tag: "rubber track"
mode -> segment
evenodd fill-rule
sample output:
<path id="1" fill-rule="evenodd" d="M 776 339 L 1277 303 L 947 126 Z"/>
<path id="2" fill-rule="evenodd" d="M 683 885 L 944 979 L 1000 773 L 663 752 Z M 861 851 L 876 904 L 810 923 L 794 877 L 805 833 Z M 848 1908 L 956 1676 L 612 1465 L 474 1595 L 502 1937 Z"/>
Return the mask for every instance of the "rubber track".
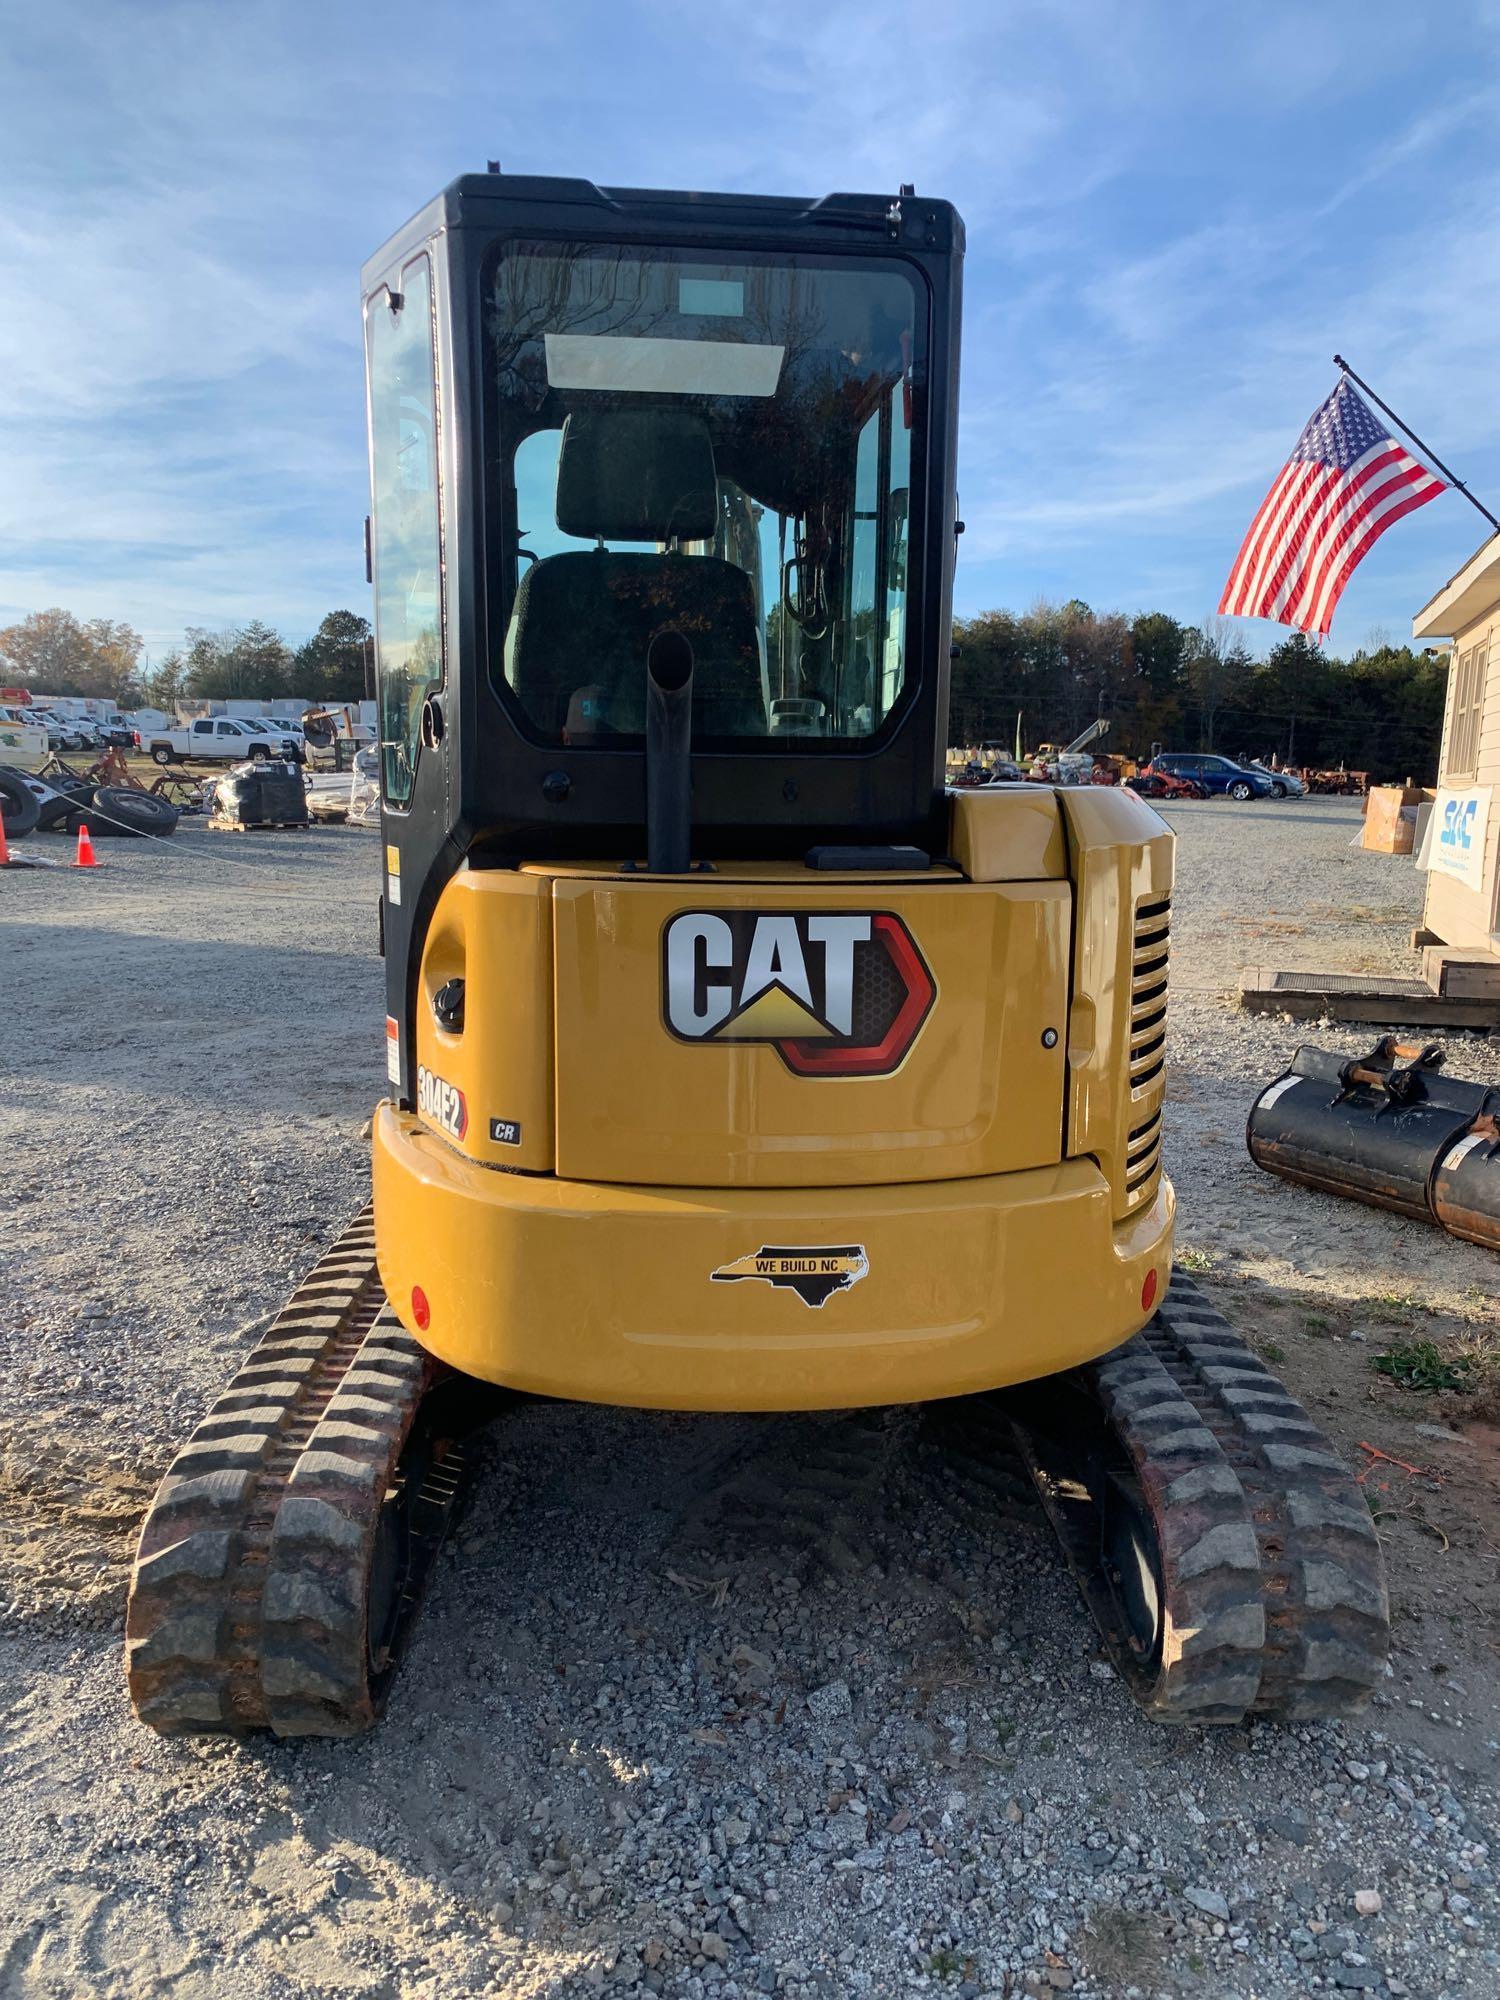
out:
<path id="1" fill-rule="evenodd" d="M 1167 1299 L 1144 1331 L 1115 1353 L 1077 1373 L 1134 1467 L 1158 1539 L 1164 1611 L 1160 1655 L 1147 1663 L 1134 1656 L 1118 1626 L 1098 1565 L 1098 1520 L 1051 1438 L 1019 1408 L 1017 1439 L 1085 1597 L 1120 1669 L 1147 1713 L 1170 1722 L 1233 1722 L 1255 1713 L 1289 1721 L 1351 1713 L 1364 1705 L 1385 1670 L 1389 1611 L 1380 1546 L 1361 1490 L 1320 1428 L 1183 1273 L 1176 1273 Z"/>
<path id="2" fill-rule="evenodd" d="M 280 1735 L 354 1735 L 376 1719 L 392 1659 L 368 1660 L 368 1582 L 381 1509 L 420 1404 L 434 1377 L 434 1364 L 388 1314 L 375 1267 L 373 1226 L 367 1209 L 347 1229 L 303 1282 L 169 1467 L 144 1522 L 127 1608 L 126 1663 L 131 1699 L 141 1720 L 162 1733 L 242 1733 L 267 1726 Z M 419 1494 L 439 1537 L 452 1497 L 452 1473 L 438 1467 Z"/>

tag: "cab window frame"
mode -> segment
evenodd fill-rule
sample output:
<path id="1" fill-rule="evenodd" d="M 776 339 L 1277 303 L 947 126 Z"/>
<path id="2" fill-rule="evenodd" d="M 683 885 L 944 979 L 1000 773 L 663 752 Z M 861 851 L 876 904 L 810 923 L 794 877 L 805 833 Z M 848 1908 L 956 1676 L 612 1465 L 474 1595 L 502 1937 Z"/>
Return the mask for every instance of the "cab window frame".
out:
<path id="1" fill-rule="evenodd" d="M 904 536 L 905 586 L 901 625 L 903 680 L 897 700 L 869 734 L 802 736 L 782 734 L 695 739 L 692 754 L 751 759 L 875 758 L 886 751 L 922 703 L 940 664 L 926 658 L 923 637 L 930 593 L 942 600 L 943 580 L 928 554 L 943 534 L 943 523 L 926 528 L 932 416 L 927 379 L 934 335 L 935 301 L 931 277 L 922 264 L 899 249 L 798 247 L 752 239 L 732 245 L 695 243 L 664 230 L 610 231 L 520 228 L 495 234 L 479 262 L 474 308 L 481 317 L 488 308 L 500 259 L 517 250 L 627 251 L 687 266 L 710 256 L 739 265 L 900 275 L 911 293 L 910 423 Z M 470 332 L 479 358 L 479 411 L 482 441 L 481 503 L 484 523 L 483 591 L 487 640 L 480 680 L 492 694 L 518 738 L 532 749 L 556 753 L 558 737 L 538 726 L 506 678 L 506 640 L 523 565 L 513 460 L 517 451 L 546 425 L 508 436 L 490 341 L 482 319 Z M 634 753 L 640 747 L 633 737 L 567 744 L 569 759 Z M 889 529 L 882 529 L 882 551 L 889 555 Z M 912 564 L 913 548 L 922 550 L 922 560 Z"/>

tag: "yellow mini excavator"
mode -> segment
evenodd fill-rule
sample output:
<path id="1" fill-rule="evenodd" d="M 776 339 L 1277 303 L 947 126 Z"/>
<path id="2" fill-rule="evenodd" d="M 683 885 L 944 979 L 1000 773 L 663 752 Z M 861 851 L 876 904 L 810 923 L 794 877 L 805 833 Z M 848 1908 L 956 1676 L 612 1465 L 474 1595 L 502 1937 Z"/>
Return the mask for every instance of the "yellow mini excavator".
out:
<path id="1" fill-rule="evenodd" d="M 1171 1263 L 1174 1195 L 1160 1165 L 1172 835 L 1130 791 L 1014 784 L 945 790 L 963 225 L 947 203 L 900 194 L 802 200 L 639 191 L 492 173 L 458 179 L 372 258 L 364 273 L 382 781 L 388 1095 L 373 1119 L 373 1203 L 299 1289 L 172 1465 L 144 1525 L 128 1613 L 128 1679 L 138 1714 L 156 1730 L 352 1734 L 377 1716 L 458 1485 L 464 1433 L 523 1393 L 670 1410 L 803 1411 L 1007 1392 L 999 1403 L 1110 1653 L 1146 1711 L 1169 1721 L 1318 1716 L 1359 1706 L 1383 1668 L 1388 1616 L 1379 1550 L 1364 1501 L 1323 1434 Z"/>

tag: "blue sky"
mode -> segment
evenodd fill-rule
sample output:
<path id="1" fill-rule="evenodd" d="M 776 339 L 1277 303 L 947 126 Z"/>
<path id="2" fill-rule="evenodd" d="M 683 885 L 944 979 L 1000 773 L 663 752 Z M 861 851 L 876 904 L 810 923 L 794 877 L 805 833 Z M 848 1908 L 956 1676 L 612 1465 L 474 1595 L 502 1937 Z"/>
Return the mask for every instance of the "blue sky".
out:
<path id="1" fill-rule="evenodd" d="M 955 201 L 968 222 L 959 609 L 1078 596 L 1100 608 L 1162 608 L 1193 621 L 1211 612 L 1246 523 L 1307 417 L 1333 384 L 1336 348 L 1500 511 L 1500 167 L 1491 140 L 1500 106 L 1500 6 L 1138 0 L 1045 0 L 1045 4 L 694 4 L 673 0 L 343 5 L 343 0 L 21 5 L 0 9 L 0 422 L 0 623 L 49 604 L 133 621 L 158 655 L 186 626 L 264 617 L 297 639 L 332 606 L 367 608 L 360 535 L 366 505 L 358 278 L 361 260 L 446 180 L 494 155 L 516 170 L 581 174 L 600 182 L 805 193 L 915 185 Z M 1465 560 L 1487 530 L 1463 499 L 1448 495 L 1391 531 L 1354 577 L 1332 628 L 1335 649 L 1407 633 L 1413 611 Z M 1257 650 L 1280 633 L 1247 624 Z"/>

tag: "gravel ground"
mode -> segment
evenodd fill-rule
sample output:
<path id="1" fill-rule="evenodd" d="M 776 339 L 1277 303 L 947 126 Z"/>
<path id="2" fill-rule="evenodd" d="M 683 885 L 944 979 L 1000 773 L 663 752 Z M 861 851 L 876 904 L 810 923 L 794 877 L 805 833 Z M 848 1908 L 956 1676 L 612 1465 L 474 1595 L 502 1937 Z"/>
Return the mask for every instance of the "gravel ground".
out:
<path id="1" fill-rule="evenodd" d="M 1313 802 L 1181 809 L 1169 1141 L 1188 1263 L 1371 1478 L 1391 1567 L 1397 1651 L 1367 1724 L 1171 1733 L 1142 1722 L 1100 1654 L 1058 1557 L 978 1407 L 788 1418 L 678 1418 L 536 1404 L 480 1445 L 476 1495 L 448 1553 L 383 1727 L 355 1744 L 161 1742 L 132 1721 L 123 1695 L 118 1628 L 132 1534 L 161 1467 L 279 1300 L 365 1193 L 364 1120 L 384 1085 L 374 921 L 378 841 L 361 829 L 228 837 L 185 828 L 169 849 L 111 845 L 100 873 L 0 878 L 9 1058 L 0 1096 L 10 1226 L 0 1247 L 0 1336 L 19 1399 L 0 1427 L 0 1722 L 6 1810 L 0 1833 L 0 1994 L 146 1996 L 714 1994 L 1408 1995 L 1500 1995 L 1497 1897 L 1496 1435 L 1466 1404 L 1409 1395 L 1370 1369 L 1371 1356 L 1413 1337 L 1473 1355 L 1497 1338 L 1495 1258 L 1429 1230 L 1269 1180 L 1242 1152 L 1248 1101 L 1303 1037 L 1353 1049 L 1374 1037 L 1240 1016 L 1230 1000 L 1242 962 L 1402 969 L 1421 884 L 1410 864 L 1353 850 L 1354 808 Z M 1496 1044 L 1451 1037 L 1456 1071 L 1496 1077 Z"/>
<path id="2" fill-rule="evenodd" d="M 1173 935 L 1167 1162 L 1181 1201 L 1179 1248 L 1202 1253 L 1225 1272 L 1303 1287 L 1352 1304 L 1394 1291 L 1428 1309 L 1463 1311 L 1495 1298 L 1495 1255 L 1426 1226 L 1288 1185 L 1257 1170 L 1245 1154 L 1244 1125 L 1253 1098 L 1304 1041 L 1353 1055 L 1369 1049 L 1388 1029 L 1243 1014 L 1232 1004 L 1245 964 L 1413 976 L 1419 969 L 1408 938 L 1421 919 L 1423 878 L 1407 859 L 1366 852 L 1359 847 L 1359 803 L 1330 798 L 1237 807 L 1224 799 L 1182 807 L 1165 814 L 1179 835 Z M 1488 1082 L 1500 1082 L 1500 1037 L 1425 1029 L 1410 1034 L 1444 1043 L 1451 1073 Z"/>

